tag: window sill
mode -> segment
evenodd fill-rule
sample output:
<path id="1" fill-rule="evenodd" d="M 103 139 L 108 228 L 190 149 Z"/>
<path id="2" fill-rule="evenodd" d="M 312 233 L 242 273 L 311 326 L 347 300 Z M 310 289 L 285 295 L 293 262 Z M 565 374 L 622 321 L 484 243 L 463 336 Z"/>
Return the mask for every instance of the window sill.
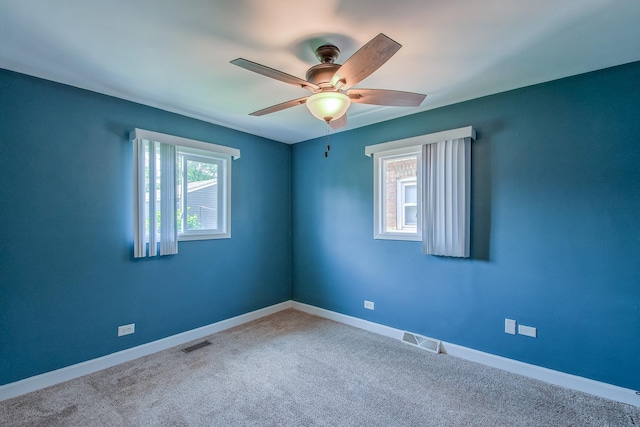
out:
<path id="1" fill-rule="evenodd" d="M 204 240 L 227 239 L 231 238 L 231 233 L 218 233 L 216 234 L 204 234 L 182 235 L 178 235 L 178 241 L 187 241 Z"/>
<path id="2" fill-rule="evenodd" d="M 379 240 L 389 240 L 412 241 L 422 241 L 421 235 L 415 234 L 409 234 L 411 235 L 405 234 L 395 233 L 393 234 L 387 233 L 385 234 L 378 234 L 374 235 L 374 239 Z"/>

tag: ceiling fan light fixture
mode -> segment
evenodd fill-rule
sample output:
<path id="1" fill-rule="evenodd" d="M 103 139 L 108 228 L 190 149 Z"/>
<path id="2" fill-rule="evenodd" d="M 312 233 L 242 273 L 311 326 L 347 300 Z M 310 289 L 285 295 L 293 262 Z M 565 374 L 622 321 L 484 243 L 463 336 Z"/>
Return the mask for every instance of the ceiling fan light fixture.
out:
<path id="1" fill-rule="evenodd" d="M 320 120 L 327 122 L 341 118 L 346 112 L 350 105 L 351 101 L 347 95 L 339 92 L 321 92 L 310 96 L 306 101 L 306 106 L 313 115 Z"/>

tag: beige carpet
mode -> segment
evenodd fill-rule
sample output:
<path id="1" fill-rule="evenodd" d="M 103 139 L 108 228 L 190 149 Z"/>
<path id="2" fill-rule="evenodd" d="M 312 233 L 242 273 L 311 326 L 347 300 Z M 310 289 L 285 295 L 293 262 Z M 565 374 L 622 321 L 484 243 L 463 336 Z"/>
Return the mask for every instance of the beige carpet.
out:
<path id="1" fill-rule="evenodd" d="M 187 345 L 171 349 L 20 397 L 0 402 L 0 425 L 6 426 L 296 426 L 640 426 L 640 409 L 551 385 L 449 356 L 432 354 L 391 339 L 293 310 L 288 310 L 206 338 L 213 344 L 188 354 L 180 351 Z"/>

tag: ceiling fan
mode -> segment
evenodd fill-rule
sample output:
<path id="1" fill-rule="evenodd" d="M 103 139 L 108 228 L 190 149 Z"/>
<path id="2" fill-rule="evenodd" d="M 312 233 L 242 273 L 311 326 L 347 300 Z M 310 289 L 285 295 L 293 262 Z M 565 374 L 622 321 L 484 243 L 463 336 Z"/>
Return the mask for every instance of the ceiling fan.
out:
<path id="1" fill-rule="evenodd" d="M 245 69 L 280 81 L 301 87 L 313 93 L 312 95 L 288 101 L 256 111 L 249 115 L 262 116 L 299 105 L 306 104 L 311 113 L 317 118 L 326 122 L 335 130 L 347 125 L 346 112 L 351 102 L 377 105 L 415 107 L 419 106 L 427 95 L 417 93 L 378 89 L 353 89 L 352 87 L 370 75 L 386 62 L 401 48 L 400 44 L 381 33 L 362 47 L 342 64 L 335 63 L 341 51 L 335 45 L 322 45 L 316 49 L 315 54 L 321 63 L 308 69 L 306 73 L 305 80 L 266 66 L 241 58 L 235 59 L 230 63 Z"/>

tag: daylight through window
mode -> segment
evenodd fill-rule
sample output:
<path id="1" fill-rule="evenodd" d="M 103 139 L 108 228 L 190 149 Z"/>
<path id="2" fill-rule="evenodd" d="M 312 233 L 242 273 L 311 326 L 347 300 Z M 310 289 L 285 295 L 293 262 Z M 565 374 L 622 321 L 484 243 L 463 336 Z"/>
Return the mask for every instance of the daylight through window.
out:
<path id="1" fill-rule="evenodd" d="M 178 155 L 177 210 L 178 234 L 179 240 L 193 240 L 208 234 L 224 233 L 225 225 L 224 198 L 225 194 L 225 172 L 227 160 L 209 156 L 197 155 L 187 152 L 182 148 L 178 148 Z"/>
<path id="2" fill-rule="evenodd" d="M 378 198 L 376 202 L 377 209 L 376 222 L 376 238 L 411 240 L 420 240 L 420 193 L 418 189 L 418 179 L 421 167 L 421 154 L 420 147 L 407 149 L 388 151 L 375 156 L 377 184 L 379 191 L 374 192 Z"/>
<path id="3" fill-rule="evenodd" d="M 240 156 L 239 150 L 198 141 L 137 129 L 132 134 L 134 161 L 134 211 L 134 256 L 139 257 L 172 254 L 177 253 L 177 241 L 230 238 L 231 186 L 231 160 Z"/>

